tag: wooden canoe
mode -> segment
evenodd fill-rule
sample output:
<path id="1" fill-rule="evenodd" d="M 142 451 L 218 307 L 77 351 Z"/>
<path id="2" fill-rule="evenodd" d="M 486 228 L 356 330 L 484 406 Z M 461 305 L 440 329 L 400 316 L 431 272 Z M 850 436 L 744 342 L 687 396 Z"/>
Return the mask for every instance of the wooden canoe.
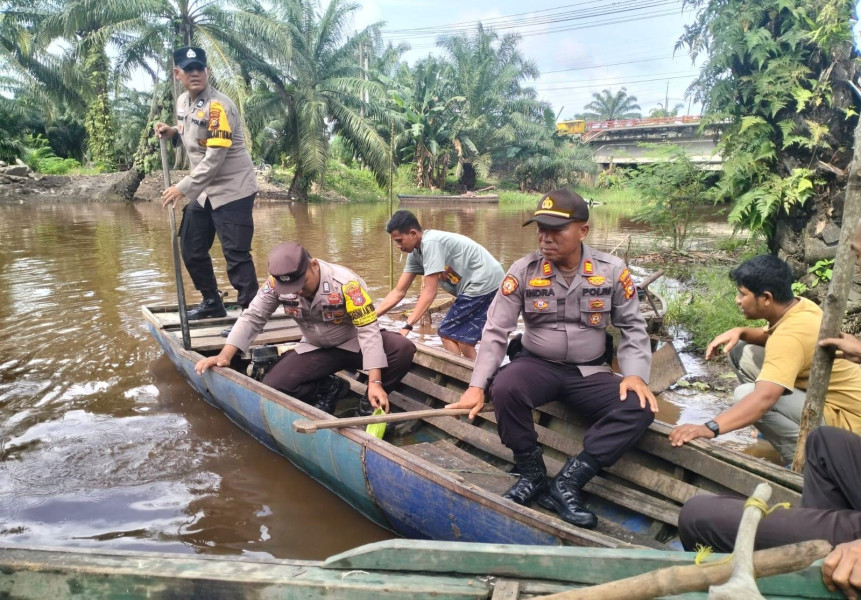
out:
<path id="1" fill-rule="evenodd" d="M 401 202 L 408 201 L 408 202 L 419 201 L 448 202 L 461 203 L 498 203 L 500 197 L 496 194 L 468 195 L 418 195 L 396 194 Z"/>
<path id="2" fill-rule="evenodd" d="M 635 448 L 587 486 L 588 504 L 599 516 L 599 526 L 594 532 L 571 526 L 538 507 L 521 507 L 499 495 L 515 481 L 508 472 L 513 456 L 498 440 L 493 412 L 482 413 L 474 424 L 451 417 L 424 418 L 418 433 L 409 428 L 389 427 L 389 434 L 401 437 L 381 440 L 357 428 L 326 429 L 310 435 L 294 432 L 293 423 L 301 419 L 327 419 L 331 416 L 244 375 L 248 361 L 237 360 L 234 368 L 215 368 L 200 376 L 194 371 L 194 363 L 224 346 L 219 332 L 232 318 L 191 322 L 192 350 L 183 350 L 176 306 L 142 309 L 149 330 L 193 388 L 246 431 L 334 492 L 372 521 L 406 538 L 452 541 L 607 547 L 641 546 L 662 549 L 680 549 L 676 528 L 680 506 L 693 495 L 705 493 L 734 493 L 748 496 L 759 482 L 769 482 L 774 490 L 773 501 L 800 502 L 801 476 L 772 464 L 701 440 L 675 449 L 668 442 L 669 425 L 656 422 Z M 400 391 L 389 395 L 393 410 L 406 411 L 439 407 L 458 398 L 470 378 L 472 362 L 418 343 L 418 350 Z M 550 473 L 555 475 L 567 457 L 580 451 L 585 426 L 560 403 L 550 403 L 536 412 L 536 425 Z M 256 340 L 258 344 L 288 342 L 299 337 L 298 327 L 287 317 L 275 316 Z M 338 404 L 335 415 L 348 416 L 365 389 L 364 374 L 343 374 L 354 392 Z"/>
<path id="3" fill-rule="evenodd" d="M 254 600 L 271 597 L 284 600 L 342 598 L 353 600 L 488 600 L 495 599 L 522 600 L 631 577 L 664 567 L 692 565 L 695 555 L 680 552 L 486 544 L 407 540 L 391 540 L 362 546 L 321 561 L 247 558 L 65 548 L 0 547 L 0 597 L 24 600 L 122 599 L 130 600 L 160 598 Z M 818 564 L 790 574 L 769 576 L 757 581 L 759 589 L 767 599 L 815 598 L 820 599 L 843 598 L 839 593 L 829 593 L 822 583 Z M 685 599 L 706 599 L 706 593 L 688 593 Z"/>

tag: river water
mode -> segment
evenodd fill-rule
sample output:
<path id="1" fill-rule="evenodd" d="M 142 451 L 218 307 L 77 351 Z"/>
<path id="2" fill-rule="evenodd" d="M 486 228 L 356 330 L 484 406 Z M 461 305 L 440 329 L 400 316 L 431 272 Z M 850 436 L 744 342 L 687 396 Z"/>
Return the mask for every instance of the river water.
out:
<path id="1" fill-rule="evenodd" d="M 0 206 L 0 543 L 320 559 L 359 545 L 391 537 L 280 457 L 262 447 L 204 401 L 185 383 L 146 331 L 139 309 L 143 305 L 176 302 L 167 212 L 156 203 L 129 204 L 48 204 Z M 265 275 L 267 251 L 282 240 L 300 240 L 314 256 L 349 266 L 364 277 L 377 300 L 389 290 L 391 243 L 385 231 L 389 207 L 375 204 L 259 205 L 255 210 L 254 258 L 260 278 Z M 487 247 L 506 267 L 536 247 L 534 227 L 521 228 L 533 206 L 411 206 L 425 227 L 463 233 Z M 629 220 L 623 207 L 595 207 L 589 244 L 608 251 L 633 236 L 641 247 L 652 239 L 648 229 Z M 670 422 L 715 412 L 710 403 L 682 401 L 663 403 L 661 418 Z M 212 253 L 221 286 L 230 290 L 217 241 Z M 727 233 L 722 217 L 714 218 L 704 239 Z M 187 301 L 195 304 L 199 299 L 186 275 Z M 395 279 L 403 268 L 403 256 L 394 250 Z M 689 370 L 699 368 L 688 358 Z"/>

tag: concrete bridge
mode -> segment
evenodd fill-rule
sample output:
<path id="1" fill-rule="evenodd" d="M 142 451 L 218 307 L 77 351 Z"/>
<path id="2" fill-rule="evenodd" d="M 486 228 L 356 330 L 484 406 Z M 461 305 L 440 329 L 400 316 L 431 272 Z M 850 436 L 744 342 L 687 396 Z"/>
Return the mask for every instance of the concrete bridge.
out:
<path id="1" fill-rule="evenodd" d="M 716 151 L 716 146 L 721 134 L 722 127 L 718 124 L 709 127 L 701 133 L 698 131 L 701 123 L 700 117 L 682 116 L 646 119 L 633 119 L 584 123 L 581 141 L 587 143 L 594 151 L 594 160 L 604 169 L 608 169 L 612 165 L 629 165 L 659 162 L 663 160 L 653 149 L 637 146 L 643 142 L 657 143 L 666 142 L 676 145 L 684 149 L 693 162 L 708 170 L 722 170 L 722 158 Z"/>

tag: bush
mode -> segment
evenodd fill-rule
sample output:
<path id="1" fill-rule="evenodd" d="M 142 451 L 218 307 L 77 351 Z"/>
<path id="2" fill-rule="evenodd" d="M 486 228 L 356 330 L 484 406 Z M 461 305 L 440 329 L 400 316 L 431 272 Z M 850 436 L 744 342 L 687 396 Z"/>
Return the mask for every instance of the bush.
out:
<path id="1" fill-rule="evenodd" d="M 62 175 L 67 174 L 71 171 L 80 168 L 81 164 L 77 160 L 69 158 L 64 159 L 54 156 L 37 160 L 37 165 L 34 170 L 44 174 L 55 175 Z"/>
<path id="2" fill-rule="evenodd" d="M 689 279 L 686 283 L 686 289 L 666 293 L 668 302 L 667 325 L 671 328 L 682 328 L 690 334 L 690 349 L 703 353 L 711 339 L 732 327 L 765 325 L 765 321 L 755 322 L 747 321 L 735 303 L 736 286 L 728 276 L 729 267 L 725 265 L 699 265 L 691 267 Z"/>

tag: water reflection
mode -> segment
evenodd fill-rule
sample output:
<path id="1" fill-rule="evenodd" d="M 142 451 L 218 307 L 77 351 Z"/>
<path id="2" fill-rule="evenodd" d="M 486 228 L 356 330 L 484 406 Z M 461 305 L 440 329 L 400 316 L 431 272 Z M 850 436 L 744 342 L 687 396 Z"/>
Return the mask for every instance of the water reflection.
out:
<path id="1" fill-rule="evenodd" d="M 157 203 L 128 205 L 25 205 L 0 207 L 0 538 L 3 542 L 307 558 L 319 558 L 392 535 L 368 522 L 323 488 L 244 434 L 188 387 L 145 330 L 140 313 L 141 305 L 176 302 L 167 214 Z M 385 227 L 389 214 L 386 204 L 262 205 L 255 210 L 254 258 L 259 274 L 265 274 L 268 249 L 284 240 L 299 240 L 316 256 L 350 266 L 365 278 L 375 298 L 383 297 L 403 267 L 403 254 L 393 251 Z M 411 206 L 425 227 L 465 233 L 489 249 L 506 266 L 535 248 L 535 229 L 520 227 L 535 207 L 451 206 L 443 207 Z M 593 210 L 592 245 L 608 250 L 635 232 L 640 243 L 648 243 L 648 233 L 630 224 L 619 227 L 625 208 L 599 207 Z M 218 280 L 228 286 L 218 243 L 213 250 Z M 184 272 L 188 302 L 199 299 Z"/>

